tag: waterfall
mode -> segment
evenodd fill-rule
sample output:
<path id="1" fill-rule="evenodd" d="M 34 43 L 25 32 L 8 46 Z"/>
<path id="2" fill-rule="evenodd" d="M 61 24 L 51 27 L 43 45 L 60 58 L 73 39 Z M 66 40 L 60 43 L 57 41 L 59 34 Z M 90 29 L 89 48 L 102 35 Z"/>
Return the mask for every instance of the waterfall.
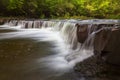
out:
<path id="1" fill-rule="evenodd" d="M 73 20 L 49 20 L 51 21 L 47 20 L 36 20 L 32 21 L 26 20 L 18 20 L 20 21 L 14 20 L 10 20 L 12 21 L 5 23 L 8 25 L 12 26 L 12 27 L 14 26 L 15 28 L 18 27 L 21 29 L 29 29 L 33 28 L 42 29 L 48 29 L 52 31 L 55 31 L 59 33 L 63 40 L 65 45 L 64 44 L 65 49 L 68 53 L 67 52 L 65 56 L 64 54 L 64 58 L 69 62 L 69 64 L 75 65 L 78 62 L 82 61 L 87 58 L 93 55 L 94 48 L 93 44 L 94 42 L 95 34 L 103 29 L 99 27 L 99 23 L 104 24 L 106 23 L 111 24 L 107 26 L 111 26 L 110 25 L 114 23 L 118 23 L 116 19 L 116 21 L 110 20 L 109 21 L 105 20 L 104 19 L 104 23 L 102 20 L 97 21 L 99 20 L 85 20 L 81 21 Z M 81 44 L 79 41 L 77 35 L 80 34 L 82 35 L 82 31 L 85 31 L 86 29 L 86 36 L 84 40 L 83 40 Z M 80 26 L 76 26 L 76 25 L 78 22 Z M 102 27 L 106 26 L 106 25 L 102 25 Z"/>
<path id="2" fill-rule="evenodd" d="M 91 57 L 89 56 L 93 55 L 93 48 L 94 34 L 95 36 L 94 31 L 96 30 L 95 28 L 97 27 L 94 28 L 92 24 L 89 25 L 87 31 L 88 29 L 88 36 L 84 43 L 82 43 L 82 44 L 77 41 L 77 37 L 76 33 L 77 29 L 76 25 L 77 21 L 75 20 L 63 20 L 57 21 L 53 20 L 49 21 L 40 20 L 32 21 L 22 20 L 16 21 L 18 20 L 13 20 L 9 22 L 8 21 L 7 25 L 14 26 L 14 27 L 21 26 L 20 28 L 23 29 L 27 29 L 36 28 L 38 29 L 47 28 L 45 29 L 50 28 L 50 30 L 59 32 L 60 35 L 64 41 L 65 45 L 66 44 L 65 48 L 66 46 L 66 50 L 68 50 L 68 54 L 64 57 L 70 62 L 74 62 L 71 64 L 84 60 L 86 58 Z"/>
<path id="3" fill-rule="evenodd" d="M 32 76 L 36 79 L 48 80 L 60 80 L 65 79 L 76 80 L 82 80 L 90 78 L 86 76 L 90 76 L 95 74 L 101 72 L 101 69 L 105 70 L 103 64 L 104 66 L 104 61 L 106 61 L 110 51 L 110 57 L 111 57 L 113 61 L 119 55 L 119 51 L 116 55 L 116 53 L 119 48 L 116 48 L 112 46 L 115 44 L 119 47 L 119 43 L 118 46 L 117 43 L 120 39 L 118 38 L 120 31 L 120 21 L 114 20 L 11 20 L 7 22 L 6 23 L 6 24 L 0 26 L 0 28 L 1 53 L 5 54 L 5 56 L 1 55 L 3 62 L 3 64 L 5 60 L 5 65 L 2 66 L 4 71 L 6 68 L 11 71 L 11 68 L 18 68 L 13 70 L 13 78 L 16 73 L 16 72 L 20 73 L 20 77 L 26 75 L 27 75 L 29 80 L 31 75 Z M 10 64 L 10 69 L 9 66 L 5 68 L 3 67 L 6 66 L 6 62 L 7 60 L 7 63 L 11 63 L 13 60 L 19 64 L 19 62 L 21 66 L 14 64 Z M 83 77 L 83 78 L 79 79 L 78 74 Z M 76 75 L 76 71 L 79 73 Z M 100 61 L 102 61 L 102 65 Z M 84 77 L 84 73 L 85 75 L 85 79 Z M 119 65 L 119 61 L 118 64 L 116 65 Z M 7 52 L 8 55 L 6 55 Z M 114 50 L 111 49 L 113 48 Z M 112 51 L 112 56 L 111 54 Z M 19 73 L 18 76 L 19 78 Z M 39 77 L 36 76 L 41 76 Z"/>
<path id="4" fill-rule="evenodd" d="M 68 71 L 76 65 L 76 63 L 80 62 L 94 55 L 94 51 L 95 43 L 94 43 L 96 39 L 96 34 L 103 30 L 106 30 L 115 27 L 115 28 L 119 27 L 119 21 L 115 20 L 32 20 L 34 21 L 28 20 L 10 20 L 12 21 L 8 21 L 5 25 L 8 25 L 9 28 L 13 28 L 21 31 L 16 32 L 6 33 L 5 32 L 5 37 L 4 35 L 0 37 L 0 39 L 5 38 L 16 37 L 31 38 L 37 41 L 52 41 L 49 43 L 51 43 L 55 46 L 54 51 L 56 51 L 56 55 L 49 56 L 41 59 L 37 61 L 41 64 L 43 64 L 44 65 L 40 68 L 45 67 L 49 68 L 52 70 L 63 72 L 67 70 Z M 106 41 L 102 44 L 99 43 L 100 47 L 105 47 L 103 46 L 107 43 Z M 107 37 L 109 37 L 108 35 Z"/>

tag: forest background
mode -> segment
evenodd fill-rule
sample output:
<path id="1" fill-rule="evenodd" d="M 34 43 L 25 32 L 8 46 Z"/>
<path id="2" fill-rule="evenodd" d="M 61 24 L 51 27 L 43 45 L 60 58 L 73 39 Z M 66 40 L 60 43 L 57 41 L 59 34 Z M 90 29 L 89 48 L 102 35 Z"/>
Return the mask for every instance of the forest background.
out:
<path id="1" fill-rule="evenodd" d="M 66 18 L 83 19 L 90 18 L 107 19 L 120 19 L 120 0 L 0 0 L 0 17 L 18 17 L 35 18 L 46 18 L 51 19 L 62 18 Z"/>

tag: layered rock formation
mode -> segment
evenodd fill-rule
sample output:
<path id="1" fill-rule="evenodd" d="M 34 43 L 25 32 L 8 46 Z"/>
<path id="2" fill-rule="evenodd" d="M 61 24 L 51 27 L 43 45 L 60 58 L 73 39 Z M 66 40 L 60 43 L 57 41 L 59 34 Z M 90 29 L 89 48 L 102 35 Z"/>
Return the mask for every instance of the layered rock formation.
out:
<path id="1" fill-rule="evenodd" d="M 104 73 L 106 76 L 108 73 L 113 75 L 112 73 L 120 74 L 120 26 L 118 22 L 118 24 L 114 23 L 106 23 L 102 24 L 104 23 L 95 24 L 80 24 L 80 23 L 76 25 L 77 27 L 77 34 L 78 40 L 81 44 L 82 43 L 88 38 L 88 27 L 91 25 L 91 27 L 95 28 L 96 26 L 96 30 L 94 32 L 92 30 L 91 33 L 93 32 L 95 35 L 94 40 L 94 45 L 93 43 L 94 49 L 94 55 L 77 64 L 75 68 L 75 70 L 81 73 L 82 74 L 89 76 L 97 75 L 101 74 L 100 75 Z"/>

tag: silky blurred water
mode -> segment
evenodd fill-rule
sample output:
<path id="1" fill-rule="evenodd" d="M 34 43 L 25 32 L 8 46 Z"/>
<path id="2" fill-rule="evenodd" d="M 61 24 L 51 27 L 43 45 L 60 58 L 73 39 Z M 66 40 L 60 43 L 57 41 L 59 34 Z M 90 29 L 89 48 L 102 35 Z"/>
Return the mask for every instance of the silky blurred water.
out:
<path id="1" fill-rule="evenodd" d="M 66 50 L 66 45 L 65 47 L 64 42 L 59 35 L 59 33 L 50 31 L 49 29 L 47 30 L 41 29 L 43 30 L 37 29 L 25 29 L 19 30 L 14 28 L 4 27 L 6 26 L 1 26 L 0 29 L 0 80 L 78 80 L 78 79 L 77 76 L 73 70 L 73 68 L 74 64 L 70 63 L 69 64 L 65 58 L 65 55 L 69 54 L 68 50 Z M 80 80 L 84 80 L 82 77 Z"/>
<path id="2" fill-rule="evenodd" d="M 42 28 L 33 28 L 29 26 L 27 26 L 31 28 L 26 29 L 20 25 L 16 26 L 10 25 L 4 25 L 0 26 L 0 80 L 120 80 L 115 76 L 111 76 L 110 78 L 94 76 L 89 77 L 87 76 L 82 76 L 82 74 L 80 73 L 74 72 L 74 67 L 76 63 L 81 61 L 87 58 L 92 55 L 93 55 L 93 50 L 91 46 L 89 47 L 91 49 L 89 50 L 84 49 L 85 45 L 81 46 L 83 47 L 81 49 L 80 46 L 81 44 L 77 42 L 76 33 L 76 28 L 74 24 L 68 23 L 67 22 L 63 25 L 62 23 L 54 26 L 54 28 L 52 28 L 53 23 L 51 23 L 50 28 L 48 25 L 46 28 L 46 23 L 48 22 L 43 22 L 45 23 Z M 87 44 L 87 42 L 91 41 L 91 45 L 92 45 L 94 35 L 92 35 L 87 39 L 85 44 Z M 58 26 L 61 25 L 63 26 Z M 91 39 L 92 37 L 92 41 Z"/>

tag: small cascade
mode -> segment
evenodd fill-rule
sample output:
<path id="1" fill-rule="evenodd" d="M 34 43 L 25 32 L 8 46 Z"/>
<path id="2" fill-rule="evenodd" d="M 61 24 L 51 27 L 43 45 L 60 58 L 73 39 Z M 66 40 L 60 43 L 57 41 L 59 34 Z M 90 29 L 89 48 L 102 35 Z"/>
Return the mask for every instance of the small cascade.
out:
<path id="1" fill-rule="evenodd" d="M 84 38 L 84 42 L 78 43 L 77 49 L 70 54 L 66 56 L 66 58 L 70 63 L 75 65 L 76 63 L 82 61 L 87 58 L 93 55 L 94 48 L 93 43 L 94 43 L 95 33 L 93 32 L 95 32 L 97 28 L 97 27 L 93 25 L 95 24 L 91 24 L 87 25 L 85 24 L 86 25 L 81 24 L 83 25 L 79 26 L 80 27 L 82 28 L 78 28 L 78 26 L 75 27 L 77 27 L 77 34 L 78 36 L 80 32 L 81 34 L 85 31 L 84 35 L 85 33 L 87 37 L 86 38 L 85 40 Z"/>
<path id="2" fill-rule="evenodd" d="M 33 24 L 34 22 L 33 27 L 36 28 L 41 28 L 41 22 L 39 21 L 34 21 Z"/>
<path id="3" fill-rule="evenodd" d="M 12 21 L 7 21 L 6 25 L 7 24 L 11 26 L 17 26 L 18 25 L 18 21 L 16 20 L 10 20 Z"/>
<path id="4" fill-rule="evenodd" d="M 65 21 L 60 20 L 62 21 L 27 21 L 23 20 L 22 22 L 22 20 L 17 22 L 19 26 L 20 24 L 21 26 L 21 28 L 50 28 L 54 31 L 58 31 L 61 36 L 62 37 L 64 41 L 67 46 L 66 45 L 66 49 L 71 50 L 67 52 L 69 52 L 67 56 L 66 54 L 66 59 L 69 61 L 73 59 L 74 59 L 75 56 L 78 56 L 78 54 L 84 54 L 86 53 L 81 53 L 81 50 L 85 50 L 87 49 L 86 46 L 92 47 L 93 38 L 91 30 L 92 31 L 94 31 L 93 27 L 90 26 L 92 26 L 91 24 L 88 28 L 88 33 L 89 37 L 87 38 L 83 44 L 82 44 L 78 42 L 76 33 L 77 29 L 76 25 L 76 21 L 64 20 Z M 7 24 L 11 25 L 11 22 L 14 26 L 16 24 L 15 22 L 17 21 L 11 21 Z"/>
<path id="5" fill-rule="evenodd" d="M 63 22 L 65 23 L 57 23 L 60 25 L 56 25 L 58 26 L 54 29 L 58 29 L 58 30 L 60 33 L 63 39 L 67 45 L 70 45 L 68 47 L 72 49 L 76 49 L 77 45 L 77 41 L 76 32 L 77 26 L 76 28 L 74 23 L 67 22 Z"/>
<path id="6" fill-rule="evenodd" d="M 109 20 L 111 21 L 104 20 L 104 21 L 103 23 L 100 19 L 99 21 L 97 20 L 84 20 L 79 21 L 75 20 L 76 21 L 72 20 L 61 20 L 57 21 L 53 20 L 49 21 L 39 20 L 29 21 L 23 20 L 15 21 L 17 20 L 13 20 L 7 23 L 7 24 L 11 26 L 22 26 L 20 27 L 24 29 L 29 28 L 27 29 L 32 28 L 36 28 L 40 29 L 45 28 L 43 29 L 48 28 L 50 28 L 50 30 L 59 32 L 60 35 L 64 41 L 65 47 L 66 49 L 64 50 L 68 50 L 69 53 L 66 56 L 65 54 L 65 58 L 70 64 L 74 64 L 75 65 L 76 63 L 81 61 L 93 55 L 94 47 L 94 40 L 96 33 L 100 32 L 100 31 L 106 27 L 110 27 L 108 28 L 115 26 L 112 24 L 114 24 L 118 23 L 116 19 L 116 21 Z M 107 25 L 104 24 L 107 23 Z"/>

